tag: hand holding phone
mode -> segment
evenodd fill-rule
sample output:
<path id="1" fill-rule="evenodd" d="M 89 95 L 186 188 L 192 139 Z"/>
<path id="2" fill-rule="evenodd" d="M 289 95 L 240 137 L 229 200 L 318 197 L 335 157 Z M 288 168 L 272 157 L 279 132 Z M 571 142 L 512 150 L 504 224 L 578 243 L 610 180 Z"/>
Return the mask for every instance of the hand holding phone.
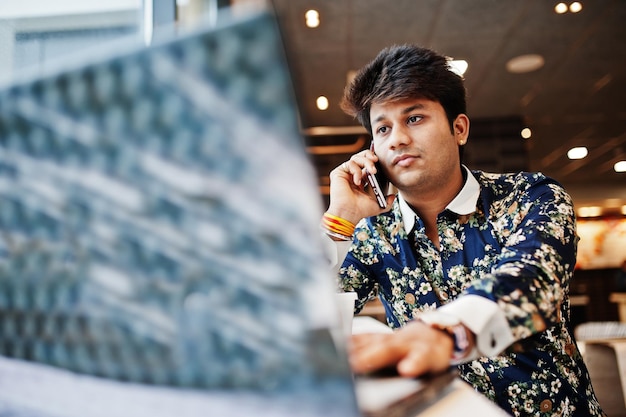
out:
<path id="1" fill-rule="evenodd" d="M 387 208 L 386 196 L 385 191 L 384 193 L 383 188 L 378 180 L 377 175 L 372 174 L 366 170 L 365 172 L 366 174 L 367 182 L 371 188 L 378 203 L 381 208 Z"/>
<path id="2" fill-rule="evenodd" d="M 379 163 L 376 163 L 376 167 L 377 171 L 375 175 L 366 170 L 365 171 L 366 176 L 367 180 L 367 185 L 369 185 L 372 190 L 378 204 L 383 209 L 387 208 L 387 199 L 386 199 L 389 186 L 389 181 L 384 175 Z M 373 141 L 370 146 L 370 149 L 373 153 L 374 151 Z"/>

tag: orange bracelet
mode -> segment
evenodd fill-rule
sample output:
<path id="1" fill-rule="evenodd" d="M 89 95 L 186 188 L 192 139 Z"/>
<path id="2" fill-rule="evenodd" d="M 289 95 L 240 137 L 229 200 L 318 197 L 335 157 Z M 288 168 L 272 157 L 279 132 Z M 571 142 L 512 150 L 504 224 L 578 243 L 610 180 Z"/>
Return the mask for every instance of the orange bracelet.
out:
<path id="1" fill-rule="evenodd" d="M 355 229 L 355 225 L 349 221 L 337 216 L 332 215 L 328 213 L 324 213 L 322 221 L 322 227 L 329 232 L 333 234 L 330 235 L 333 236 L 339 235 L 349 239 L 351 239 Z"/>

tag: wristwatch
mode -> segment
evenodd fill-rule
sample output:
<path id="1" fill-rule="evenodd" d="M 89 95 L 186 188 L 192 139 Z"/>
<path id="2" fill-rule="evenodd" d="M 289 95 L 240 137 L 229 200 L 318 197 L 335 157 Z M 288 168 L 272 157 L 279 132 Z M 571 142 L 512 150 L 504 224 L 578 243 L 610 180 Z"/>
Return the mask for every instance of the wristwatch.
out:
<path id="1" fill-rule="evenodd" d="M 451 359 L 451 364 L 458 364 L 462 362 L 462 359 L 466 357 L 470 349 L 470 341 L 465 327 L 458 318 L 447 314 L 435 311 L 423 312 L 418 317 L 419 320 L 433 328 L 444 331 L 452 337 L 453 341 L 453 351 Z"/>

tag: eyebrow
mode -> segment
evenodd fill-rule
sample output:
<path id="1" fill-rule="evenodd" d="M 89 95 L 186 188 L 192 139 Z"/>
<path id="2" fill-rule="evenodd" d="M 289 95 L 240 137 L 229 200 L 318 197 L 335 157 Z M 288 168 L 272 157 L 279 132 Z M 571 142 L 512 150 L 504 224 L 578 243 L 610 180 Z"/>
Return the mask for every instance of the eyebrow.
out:
<path id="1" fill-rule="evenodd" d="M 402 114 L 405 115 L 414 111 L 415 110 L 420 110 L 425 108 L 424 104 L 419 103 L 410 106 L 402 110 Z M 386 118 L 385 114 L 383 114 L 378 117 L 372 121 L 372 125 L 373 124 L 380 121 L 385 119 Z"/>

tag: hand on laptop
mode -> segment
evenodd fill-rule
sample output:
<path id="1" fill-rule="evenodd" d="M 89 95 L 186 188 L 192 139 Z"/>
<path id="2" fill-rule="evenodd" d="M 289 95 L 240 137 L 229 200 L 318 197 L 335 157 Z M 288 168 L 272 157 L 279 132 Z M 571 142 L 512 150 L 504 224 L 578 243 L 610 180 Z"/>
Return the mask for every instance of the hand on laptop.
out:
<path id="1" fill-rule="evenodd" d="M 443 372 L 449 369 L 453 352 L 453 340 L 446 332 L 436 329 L 420 321 L 415 320 L 391 334 L 361 334 L 353 335 L 351 341 L 349 355 L 351 367 L 356 374 L 364 374 L 391 367 L 396 367 L 399 374 L 403 376 L 414 377 L 426 374 Z"/>

